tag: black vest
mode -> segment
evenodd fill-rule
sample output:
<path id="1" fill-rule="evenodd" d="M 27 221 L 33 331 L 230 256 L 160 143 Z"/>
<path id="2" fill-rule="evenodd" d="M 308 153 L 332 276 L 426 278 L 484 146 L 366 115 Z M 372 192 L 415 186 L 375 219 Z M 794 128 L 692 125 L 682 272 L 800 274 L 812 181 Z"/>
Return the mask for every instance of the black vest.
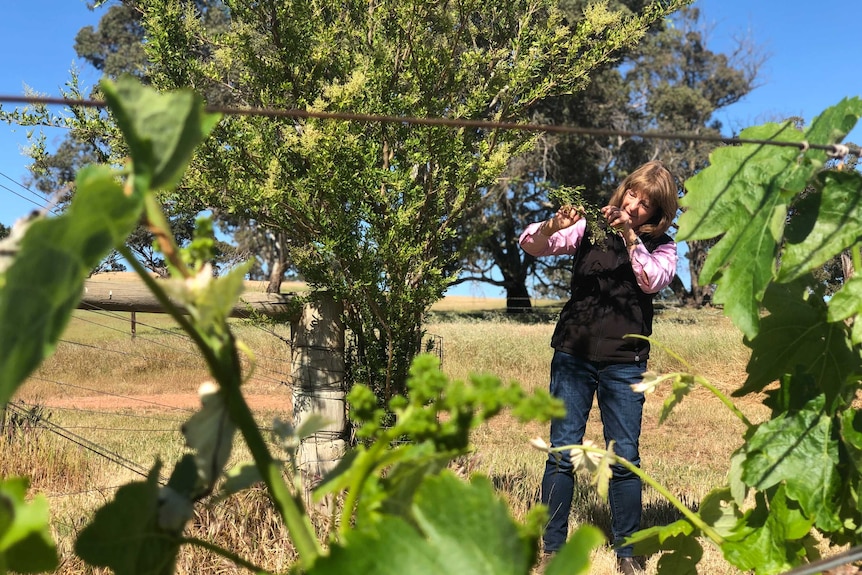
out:
<path id="1" fill-rule="evenodd" d="M 634 362 L 647 360 L 649 353 L 649 343 L 643 339 L 622 337 L 628 334 L 652 335 L 654 294 L 645 294 L 637 284 L 624 241 L 618 234 L 610 233 L 602 244 L 593 245 L 587 232 L 575 253 L 571 286 L 571 298 L 564 306 L 550 344 L 555 349 L 593 361 L 620 362 Z M 650 253 L 659 246 L 673 241 L 667 234 L 654 239 L 645 235 L 640 238 Z"/>

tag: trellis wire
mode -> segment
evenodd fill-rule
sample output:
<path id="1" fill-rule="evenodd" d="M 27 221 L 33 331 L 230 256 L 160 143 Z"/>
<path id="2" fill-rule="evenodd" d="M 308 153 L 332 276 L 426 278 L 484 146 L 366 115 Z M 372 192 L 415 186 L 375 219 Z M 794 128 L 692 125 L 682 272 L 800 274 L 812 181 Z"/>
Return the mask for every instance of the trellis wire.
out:
<path id="1" fill-rule="evenodd" d="M 767 139 L 729 137 L 700 134 L 651 131 L 643 132 L 611 129 L 589 128 L 567 125 L 508 122 L 454 118 L 397 116 L 348 112 L 329 112 L 294 109 L 279 109 L 247 107 L 207 106 L 206 111 L 226 115 L 324 119 L 342 121 L 439 126 L 458 128 L 464 127 L 587 135 L 593 136 L 634 137 L 646 139 L 681 140 L 721 143 L 730 145 L 749 144 L 796 148 L 803 152 L 810 149 L 821 150 L 833 157 L 843 157 L 849 154 L 862 157 L 862 147 L 839 144 L 816 144 L 805 141 L 795 142 Z M 5 103 L 44 105 L 56 105 L 101 108 L 108 107 L 103 100 L 29 96 L 0 95 L 0 104 Z"/>

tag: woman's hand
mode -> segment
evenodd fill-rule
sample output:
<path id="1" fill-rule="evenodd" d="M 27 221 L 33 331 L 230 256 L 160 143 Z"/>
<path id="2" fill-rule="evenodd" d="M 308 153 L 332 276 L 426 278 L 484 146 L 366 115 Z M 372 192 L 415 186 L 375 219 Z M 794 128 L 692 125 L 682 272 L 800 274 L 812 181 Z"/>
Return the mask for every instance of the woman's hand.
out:
<path id="1" fill-rule="evenodd" d="M 606 218 L 608 225 L 621 234 L 627 247 L 635 245 L 638 241 L 638 237 L 632 226 L 632 219 L 629 213 L 619 207 L 609 205 L 601 208 L 601 212 Z"/>
<path id="2" fill-rule="evenodd" d="M 625 234 L 631 230 L 632 226 L 631 216 L 619 207 L 609 205 L 601 208 L 601 212 L 605 217 L 607 222 L 610 227 Z"/>
<path id="3" fill-rule="evenodd" d="M 560 207 L 553 217 L 543 223 L 540 229 L 542 234 L 549 236 L 558 231 L 572 226 L 581 219 L 581 209 L 570 205 Z"/>

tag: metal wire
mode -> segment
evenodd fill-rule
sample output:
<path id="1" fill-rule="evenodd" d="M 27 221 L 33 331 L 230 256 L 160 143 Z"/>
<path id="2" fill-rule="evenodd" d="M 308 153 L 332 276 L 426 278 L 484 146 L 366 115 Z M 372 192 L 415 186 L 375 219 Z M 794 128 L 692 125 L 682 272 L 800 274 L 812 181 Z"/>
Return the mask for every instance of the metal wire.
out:
<path id="1" fill-rule="evenodd" d="M 646 139 L 699 141 L 729 144 L 749 144 L 796 148 L 802 151 L 811 149 L 824 151 L 832 157 L 843 157 L 847 153 L 862 157 L 862 147 L 839 144 L 816 144 L 805 141 L 795 142 L 777 140 L 728 137 L 688 133 L 675 133 L 652 131 L 642 132 L 611 129 L 589 128 L 567 125 L 506 122 L 452 118 L 397 116 L 344 112 L 324 112 L 295 109 L 281 109 L 242 107 L 209 106 L 206 111 L 225 115 L 324 119 L 358 122 L 440 126 L 458 128 L 468 127 L 495 130 L 511 130 L 616 137 L 636 137 Z M 83 107 L 105 108 L 107 104 L 102 100 L 28 96 L 0 95 L 0 103 L 76 106 Z"/>

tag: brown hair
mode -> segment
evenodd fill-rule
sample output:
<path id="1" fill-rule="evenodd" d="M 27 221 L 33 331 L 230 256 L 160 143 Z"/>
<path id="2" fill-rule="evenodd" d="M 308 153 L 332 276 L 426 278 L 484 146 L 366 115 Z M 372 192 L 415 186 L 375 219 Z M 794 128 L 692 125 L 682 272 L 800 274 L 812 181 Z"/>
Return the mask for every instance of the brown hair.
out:
<path id="1" fill-rule="evenodd" d="M 623 197 L 627 190 L 632 189 L 646 195 L 656 208 L 656 212 L 652 218 L 641 226 L 639 230 L 652 237 L 657 237 L 666 232 L 670 227 L 678 209 L 678 190 L 674 177 L 666 167 L 659 161 L 650 161 L 640 166 L 622 181 L 610 199 L 610 205 L 621 206 Z"/>

